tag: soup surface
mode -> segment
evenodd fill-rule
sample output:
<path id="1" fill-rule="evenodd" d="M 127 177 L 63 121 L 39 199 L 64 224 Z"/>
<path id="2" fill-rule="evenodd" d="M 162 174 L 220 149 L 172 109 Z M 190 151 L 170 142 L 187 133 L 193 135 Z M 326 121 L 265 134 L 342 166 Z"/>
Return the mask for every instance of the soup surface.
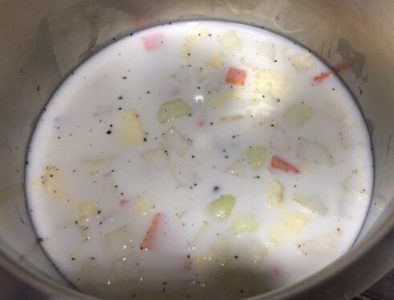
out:
<path id="1" fill-rule="evenodd" d="M 141 31 L 114 43 L 93 56 L 68 77 L 53 96 L 40 118 L 32 138 L 27 169 L 26 185 L 31 216 L 40 242 L 52 261 L 72 284 L 82 291 L 103 297 L 149 299 L 204 298 L 217 299 L 240 298 L 258 294 L 293 283 L 321 269 L 348 250 L 360 230 L 369 204 L 372 181 L 372 161 L 368 134 L 360 113 L 351 96 L 332 71 L 308 51 L 291 41 L 264 30 L 240 24 L 209 21 L 197 21 L 164 25 Z M 337 72 L 352 72 L 345 63 L 338 62 Z"/>

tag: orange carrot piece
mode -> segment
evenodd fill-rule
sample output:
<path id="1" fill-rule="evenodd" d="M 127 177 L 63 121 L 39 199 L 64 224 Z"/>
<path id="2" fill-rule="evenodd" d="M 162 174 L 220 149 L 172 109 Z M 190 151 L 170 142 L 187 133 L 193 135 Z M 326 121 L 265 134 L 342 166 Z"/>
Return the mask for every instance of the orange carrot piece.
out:
<path id="1" fill-rule="evenodd" d="M 327 72 L 323 72 L 318 75 L 314 76 L 313 81 L 313 82 L 317 83 L 321 83 L 331 76 L 332 74 L 332 72 L 330 71 L 325 71 Z M 334 67 L 334 69 L 336 72 L 340 72 L 344 71 L 349 68 L 349 64 L 345 63 L 343 63 Z"/>
<path id="2" fill-rule="evenodd" d="M 141 244 L 140 247 L 141 250 L 145 250 L 149 251 L 153 249 L 153 243 L 156 237 L 159 223 L 162 216 L 160 213 L 156 213 L 153 218 L 149 228 L 145 235 L 144 239 Z"/>
<path id="3" fill-rule="evenodd" d="M 271 168 L 282 170 L 286 172 L 300 173 L 299 169 L 287 162 L 275 155 L 274 155 L 271 160 Z"/>
<path id="4" fill-rule="evenodd" d="M 127 205 L 130 201 L 125 199 L 121 199 L 119 202 L 120 205 L 123 206 Z"/>
<path id="5" fill-rule="evenodd" d="M 322 73 L 316 76 L 314 76 L 313 81 L 313 82 L 317 83 L 321 83 L 327 79 L 331 76 L 331 72 L 322 72 Z"/>
<path id="6" fill-rule="evenodd" d="M 241 69 L 233 68 L 232 67 L 228 69 L 226 77 L 226 83 L 230 84 L 239 85 L 244 85 L 245 80 L 246 76 L 246 71 Z"/>
<path id="7" fill-rule="evenodd" d="M 142 41 L 146 50 L 149 51 L 151 51 L 159 47 L 163 42 L 163 33 L 161 32 L 158 32 L 142 37 Z"/>

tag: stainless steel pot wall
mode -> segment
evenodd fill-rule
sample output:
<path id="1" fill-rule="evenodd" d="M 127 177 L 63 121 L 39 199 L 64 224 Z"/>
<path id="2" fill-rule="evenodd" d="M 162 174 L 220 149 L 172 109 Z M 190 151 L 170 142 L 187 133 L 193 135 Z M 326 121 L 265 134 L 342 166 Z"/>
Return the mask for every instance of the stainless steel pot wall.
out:
<path id="1" fill-rule="evenodd" d="M 343 79 L 355 96 L 366 118 L 372 137 L 375 160 L 375 185 L 371 207 L 363 231 L 356 244 L 345 256 L 317 274 L 293 286 L 272 292 L 261 297 L 274 299 L 295 297 L 305 299 L 317 296 L 321 299 L 348 298 L 363 290 L 394 266 L 394 33 L 394 2 L 389 0 L 362 1 L 352 0 L 257 0 L 229 1 L 223 0 L 178 1 L 172 0 L 151 1 L 145 0 L 34 0 L 0 0 L 0 221 L 0 265 L 13 275 L 46 294 L 63 298 L 85 297 L 69 288 L 45 257 L 37 244 L 26 209 L 23 189 L 25 158 L 29 137 L 38 115 L 51 94 L 65 76 L 82 61 L 115 39 L 142 28 L 169 21 L 189 19 L 212 18 L 238 21 L 262 26 L 298 41 L 319 55 L 329 64 L 333 65 L 340 61 L 346 61 L 353 70 Z"/>

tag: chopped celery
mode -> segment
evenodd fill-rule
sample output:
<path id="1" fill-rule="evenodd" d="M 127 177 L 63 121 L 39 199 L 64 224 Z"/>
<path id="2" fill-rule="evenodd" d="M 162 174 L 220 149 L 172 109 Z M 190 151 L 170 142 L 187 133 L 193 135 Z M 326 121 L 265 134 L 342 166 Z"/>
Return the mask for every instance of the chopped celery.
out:
<path id="1" fill-rule="evenodd" d="M 308 196 L 297 194 L 295 196 L 294 194 L 292 200 L 297 203 L 310 212 L 317 213 L 321 215 L 326 215 L 327 211 L 327 208 L 319 197 L 315 196 Z"/>
<path id="2" fill-rule="evenodd" d="M 274 205 L 279 204 L 283 202 L 284 194 L 284 188 L 282 184 L 281 184 L 279 180 L 274 180 L 269 184 L 268 189 L 268 202 L 270 205 Z"/>
<path id="3" fill-rule="evenodd" d="M 303 138 L 298 139 L 297 158 L 313 163 L 328 164 L 332 163 L 332 157 L 330 154 L 328 150 L 323 144 L 305 139 Z"/>
<path id="4" fill-rule="evenodd" d="M 157 118 L 160 123 L 163 123 L 172 121 L 178 118 L 184 117 L 190 115 L 191 115 L 192 111 L 191 107 L 183 100 L 181 99 L 175 99 L 166 102 L 161 105 L 157 114 Z"/>
<path id="5" fill-rule="evenodd" d="M 139 116 L 136 110 L 132 109 L 128 109 L 120 113 L 115 125 L 115 131 L 121 143 L 125 145 L 129 145 L 136 146 L 140 145 L 143 141 L 143 131 L 140 122 Z"/>
<path id="6" fill-rule="evenodd" d="M 176 155 L 181 157 L 187 152 L 190 150 L 192 144 L 188 138 L 177 130 L 178 129 L 173 126 L 171 126 L 163 135 L 164 144 L 169 152 L 171 153 L 169 154 L 176 154 Z"/>
<path id="7" fill-rule="evenodd" d="M 232 234 L 237 235 L 243 233 L 253 232 L 257 231 L 259 227 L 259 223 L 257 219 L 255 217 L 246 215 L 242 215 L 233 220 L 231 224 L 229 229 Z"/>
<path id="8" fill-rule="evenodd" d="M 90 217 L 94 215 L 99 211 L 99 207 L 97 202 L 95 201 L 86 201 L 88 202 L 84 202 L 78 205 L 78 209 L 80 214 L 85 217 Z"/>
<path id="9" fill-rule="evenodd" d="M 154 210 L 155 205 L 151 197 L 149 197 L 145 192 L 137 197 L 136 204 L 136 212 L 142 216 L 150 215 Z"/>
<path id="10" fill-rule="evenodd" d="M 220 45 L 227 51 L 233 52 L 241 49 L 241 41 L 234 31 L 228 31 L 220 36 L 218 39 Z"/>
<path id="11" fill-rule="evenodd" d="M 165 169 L 168 165 L 169 161 L 167 154 L 166 156 L 163 150 L 159 148 L 154 148 L 148 150 L 141 153 L 140 156 L 144 161 L 150 164 L 151 164 L 158 169 L 161 170 Z"/>
<path id="12" fill-rule="evenodd" d="M 260 146 L 256 146 L 254 147 L 250 147 L 246 152 L 246 158 L 249 165 L 256 170 L 261 169 L 263 166 L 266 160 L 266 156 L 267 156 L 265 147 Z"/>
<path id="13" fill-rule="evenodd" d="M 231 213 L 233 209 L 235 202 L 235 197 L 229 194 L 225 195 L 223 195 L 211 202 L 210 202 L 208 207 L 211 214 L 217 218 L 220 219 L 226 219 Z"/>
<path id="14" fill-rule="evenodd" d="M 232 91 L 228 91 L 224 92 L 221 92 L 213 94 L 207 98 L 207 103 L 214 108 L 216 108 L 235 99 L 235 98 Z"/>
<path id="15" fill-rule="evenodd" d="M 284 114 L 284 117 L 287 122 L 291 125 L 296 126 L 298 127 L 304 125 L 311 118 L 312 114 L 312 109 L 308 106 L 304 104 L 300 103 L 296 103 L 289 107 Z"/>
<path id="16" fill-rule="evenodd" d="M 226 173 L 236 176 L 238 176 L 242 177 L 246 175 L 245 165 L 241 159 L 237 159 L 226 168 Z"/>
<path id="17" fill-rule="evenodd" d="M 103 250 L 106 256 L 118 259 L 124 257 L 126 253 L 130 252 L 133 242 L 132 235 L 129 229 L 125 226 L 110 232 L 104 235 L 102 239 L 102 244 Z"/>

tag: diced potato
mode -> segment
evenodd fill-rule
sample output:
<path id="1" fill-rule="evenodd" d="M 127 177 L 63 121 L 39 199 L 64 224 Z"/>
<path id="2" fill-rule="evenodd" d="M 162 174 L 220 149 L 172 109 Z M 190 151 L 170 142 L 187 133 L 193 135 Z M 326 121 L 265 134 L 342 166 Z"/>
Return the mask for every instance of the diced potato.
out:
<path id="1" fill-rule="evenodd" d="M 268 189 L 268 202 L 271 206 L 279 204 L 283 202 L 284 194 L 284 188 L 280 181 L 275 179 L 269 184 Z"/>
<path id="2" fill-rule="evenodd" d="M 297 248 L 299 254 L 306 255 L 323 255 L 331 251 L 337 246 L 342 235 L 341 231 L 336 230 L 332 232 L 325 234 L 316 238 L 311 239 L 299 242 Z"/>
<path id="3" fill-rule="evenodd" d="M 115 132 L 117 135 L 120 142 L 125 145 L 138 146 L 143 142 L 143 132 L 139 117 L 137 111 L 133 109 L 129 109 L 121 112 L 118 117 L 115 124 Z"/>
<path id="4" fill-rule="evenodd" d="M 171 176 L 179 188 L 180 187 L 192 187 L 196 184 L 200 183 L 201 179 L 199 175 L 197 174 L 195 169 L 194 166 L 193 161 L 183 161 L 185 162 L 178 161 L 178 163 L 176 163 L 174 157 L 171 157 L 171 161 L 168 167 Z"/>
<path id="5" fill-rule="evenodd" d="M 216 108 L 217 108 L 231 101 L 235 100 L 235 98 L 232 91 L 228 91 L 224 92 L 220 92 L 213 94 L 207 98 L 207 99 L 206 103 L 210 105 L 211 107 Z"/>
<path id="6" fill-rule="evenodd" d="M 225 195 L 223 195 L 211 202 L 209 204 L 208 208 L 210 213 L 215 217 L 219 219 L 226 219 L 231 213 L 233 209 L 235 202 L 235 197 L 229 194 Z"/>
<path id="7" fill-rule="evenodd" d="M 95 201 L 88 201 L 78 205 L 78 209 L 81 215 L 86 217 L 90 217 L 97 214 L 97 212 L 99 209 L 98 203 Z"/>
<path id="8" fill-rule="evenodd" d="M 225 50 L 228 52 L 234 52 L 241 49 L 241 41 L 234 31 L 228 31 L 220 36 L 218 39 L 218 40 L 220 44 L 223 48 Z"/>
<path id="9" fill-rule="evenodd" d="M 236 176 L 243 177 L 246 175 L 246 169 L 245 165 L 241 159 L 237 159 L 226 168 L 225 172 L 232 175 Z"/>
<path id="10" fill-rule="evenodd" d="M 290 63 L 294 66 L 295 70 L 299 73 L 303 73 L 315 67 L 316 67 L 316 63 L 313 57 L 310 53 L 302 53 L 304 52 L 293 55 L 289 59 Z"/>
<path id="11" fill-rule="evenodd" d="M 273 98 L 280 98 L 287 94 L 290 88 L 291 84 L 289 80 L 284 76 L 279 74 L 275 71 L 271 69 L 264 69 L 257 72 L 255 76 L 254 84 L 253 97 L 256 100 L 260 100 L 264 99 L 263 96 L 269 96 Z"/>
<path id="12" fill-rule="evenodd" d="M 129 253 L 133 244 L 133 240 L 132 235 L 129 229 L 125 226 L 118 229 L 108 233 L 103 236 L 102 240 L 102 244 L 103 250 L 106 256 L 117 259 L 124 257 Z"/>
<path id="13" fill-rule="evenodd" d="M 268 236 L 270 241 L 275 243 L 279 243 L 287 239 L 295 236 L 299 234 L 303 230 L 310 220 L 311 219 L 302 214 L 291 211 L 285 211 L 282 215 L 277 222 L 271 229 Z"/>
<path id="14" fill-rule="evenodd" d="M 163 123 L 173 121 L 173 120 L 191 115 L 192 111 L 192 109 L 184 100 L 180 99 L 175 99 L 166 102 L 161 105 L 157 114 L 157 118 L 160 123 Z"/>
<path id="15" fill-rule="evenodd" d="M 326 215 L 328 210 L 326 206 L 321 199 L 317 196 L 309 196 L 297 194 L 293 195 L 292 200 L 300 205 L 308 211 L 313 213 L 317 213 L 321 215 Z"/>
<path id="16" fill-rule="evenodd" d="M 154 210 L 155 206 L 155 205 L 152 198 L 146 193 L 143 193 L 137 197 L 135 209 L 139 215 L 144 216 L 152 214 Z"/>
<path id="17" fill-rule="evenodd" d="M 40 179 L 41 183 L 41 184 L 46 192 L 56 198 L 63 200 L 67 200 L 69 198 L 64 190 L 62 183 L 62 178 L 60 170 L 55 166 L 47 166 L 44 173 L 43 174 Z"/>
<path id="18" fill-rule="evenodd" d="M 161 170 L 165 169 L 168 165 L 169 161 L 168 156 L 166 156 L 163 150 L 164 149 L 157 148 L 153 148 L 155 149 L 150 149 L 141 153 L 140 156 L 143 160 Z"/>
<path id="19" fill-rule="evenodd" d="M 224 64 L 224 60 L 225 58 L 223 54 L 224 53 L 219 53 L 215 55 L 214 55 L 210 58 L 207 61 L 205 65 L 210 68 L 214 69 L 214 70 L 222 68 Z"/>
<path id="20" fill-rule="evenodd" d="M 99 208 L 98 203 L 95 201 L 87 201 L 85 202 L 77 205 L 77 210 L 74 215 L 78 216 L 77 217 L 78 225 L 82 230 L 83 231 L 87 230 L 89 228 L 89 224 L 92 218 L 98 214 Z"/>
<path id="21" fill-rule="evenodd" d="M 301 137 L 298 141 L 297 154 L 297 158 L 308 162 L 322 164 L 332 164 L 332 156 L 328 150 L 323 144 L 305 139 Z"/>
<path id="22" fill-rule="evenodd" d="M 300 103 L 296 103 L 289 107 L 284 114 L 285 119 L 290 125 L 299 127 L 303 125 L 312 118 L 312 109 L 308 106 L 304 104 Z"/>
<path id="23" fill-rule="evenodd" d="M 258 230 L 259 226 L 259 222 L 258 221 L 255 217 L 246 215 L 243 215 L 236 218 L 235 218 L 231 224 L 229 229 L 232 234 L 237 235 L 244 233 L 254 232 Z"/>
<path id="24" fill-rule="evenodd" d="M 203 28 L 196 33 L 196 34 L 188 36 L 184 39 L 181 48 L 181 54 L 182 58 L 187 59 L 189 58 L 189 54 L 193 45 L 200 40 L 205 37 L 208 36 L 209 33 L 207 29 Z"/>
<path id="25" fill-rule="evenodd" d="M 261 169 L 265 163 L 267 154 L 265 148 L 261 146 L 253 146 L 255 147 L 250 147 L 245 153 L 248 164 L 254 169 L 257 170 Z"/>
<path id="26" fill-rule="evenodd" d="M 171 156 L 171 154 L 175 154 L 182 157 L 185 154 L 190 150 L 192 143 L 181 133 L 173 126 L 172 126 L 165 132 L 163 137 L 165 145 L 170 153 Z"/>

